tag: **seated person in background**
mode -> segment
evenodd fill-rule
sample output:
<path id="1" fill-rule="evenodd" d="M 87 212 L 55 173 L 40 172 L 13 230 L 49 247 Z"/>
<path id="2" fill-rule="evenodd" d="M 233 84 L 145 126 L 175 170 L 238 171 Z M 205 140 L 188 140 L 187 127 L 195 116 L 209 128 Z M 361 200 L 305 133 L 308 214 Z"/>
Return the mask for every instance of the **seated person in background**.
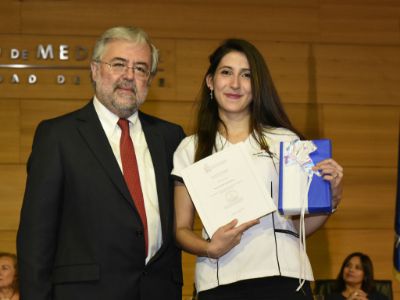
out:
<path id="1" fill-rule="evenodd" d="M 16 255 L 9 253 L 2 252 L 0 255 L 0 300 L 19 300 L 19 295 L 17 275 L 17 259 Z"/>
<path id="2" fill-rule="evenodd" d="M 347 256 L 342 265 L 338 275 L 335 289 L 333 294 L 327 296 L 327 300 L 340 300 L 344 299 L 349 300 L 387 300 L 388 298 L 382 294 L 376 291 L 374 281 L 372 260 L 366 255 L 359 252 L 354 252 Z"/>

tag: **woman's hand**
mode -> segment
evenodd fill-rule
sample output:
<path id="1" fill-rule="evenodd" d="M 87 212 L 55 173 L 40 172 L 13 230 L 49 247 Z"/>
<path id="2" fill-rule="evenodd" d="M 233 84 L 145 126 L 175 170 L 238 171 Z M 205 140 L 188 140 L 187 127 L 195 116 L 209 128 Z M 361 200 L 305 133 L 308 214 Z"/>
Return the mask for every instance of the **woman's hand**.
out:
<path id="1" fill-rule="evenodd" d="M 368 295 L 363 290 L 359 289 L 351 293 L 349 297 L 346 298 L 346 300 L 368 300 Z"/>
<path id="2" fill-rule="evenodd" d="M 192 254 L 199 256 L 207 256 L 210 258 L 217 258 L 221 256 L 238 244 L 239 244 L 244 231 L 253 226 L 259 223 L 258 219 L 247 222 L 235 227 L 239 221 L 234 220 L 218 229 L 214 234 L 210 242 L 204 239 L 195 233 L 193 229 L 195 214 L 195 208 L 186 187 L 181 182 L 175 182 L 175 192 L 174 196 L 175 204 L 175 237 L 178 245 L 184 250 Z"/>
<path id="3" fill-rule="evenodd" d="M 320 162 L 313 167 L 314 172 L 315 171 L 319 170 L 323 177 L 323 179 L 329 181 L 331 185 L 332 197 L 333 202 L 333 206 L 335 209 L 338 205 L 342 197 L 342 187 L 343 169 L 335 160 L 331 159 L 327 159 Z"/>
<path id="4" fill-rule="evenodd" d="M 214 234 L 209 244 L 206 252 L 209 258 L 219 258 L 230 250 L 234 247 L 240 243 L 244 231 L 257 224 L 259 224 L 259 219 L 257 219 L 244 223 L 239 226 L 235 227 L 239 221 L 236 219 L 219 228 Z"/>

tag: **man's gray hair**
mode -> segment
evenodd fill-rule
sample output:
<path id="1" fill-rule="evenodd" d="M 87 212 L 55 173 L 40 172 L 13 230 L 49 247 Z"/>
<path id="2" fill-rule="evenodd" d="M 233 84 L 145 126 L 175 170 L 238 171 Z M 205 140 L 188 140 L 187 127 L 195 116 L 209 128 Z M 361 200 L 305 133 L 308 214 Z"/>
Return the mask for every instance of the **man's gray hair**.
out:
<path id="1" fill-rule="evenodd" d="M 97 41 L 94 48 L 92 57 L 92 61 L 99 61 L 104 53 L 106 45 L 110 42 L 114 40 L 124 40 L 133 42 L 141 44 L 144 43 L 148 44 L 151 50 L 152 61 L 151 64 L 151 74 L 154 75 L 157 71 L 157 67 L 159 59 L 159 55 L 158 50 L 152 43 L 148 35 L 145 31 L 140 28 L 136 27 L 113 27 L 104 32 L 100 38 Z"/>

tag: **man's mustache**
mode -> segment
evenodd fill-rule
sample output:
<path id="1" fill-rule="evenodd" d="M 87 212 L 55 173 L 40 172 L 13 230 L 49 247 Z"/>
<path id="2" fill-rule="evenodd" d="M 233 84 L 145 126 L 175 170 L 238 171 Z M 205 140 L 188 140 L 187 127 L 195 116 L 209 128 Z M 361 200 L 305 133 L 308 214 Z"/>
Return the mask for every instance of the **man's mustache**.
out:
<path id="1" fill-rule="evenodd" d="M 137 94 L 137 90 L 136 86 L 133 82 L 127 81 L 123 81 L 121 82 L 117 82 L 114 86 L 114 90 L 119 89 L 128 89 L 132 91 L 135 95 Z"/>

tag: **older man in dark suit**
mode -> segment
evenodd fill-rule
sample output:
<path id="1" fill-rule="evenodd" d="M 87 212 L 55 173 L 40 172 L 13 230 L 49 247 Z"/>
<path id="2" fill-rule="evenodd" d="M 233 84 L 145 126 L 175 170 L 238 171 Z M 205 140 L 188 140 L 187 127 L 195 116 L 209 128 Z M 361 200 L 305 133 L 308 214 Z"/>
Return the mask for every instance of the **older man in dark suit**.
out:
<path id="1" fill-rule="evenodd" d="M 170 176 L 173 152 L 184 136 L 182 127 L 142 113 L 138 109 L 145 100 L 149 86 L 157 68 L 158 53 L 145 32 L 138 28 L 116 27 L 106 31 L 96 44 L 91 65 L 92 77 L 95 88 L 95 96 L 92 101 L 80 110 L 54 119 L 41 122 L 36 131 L 31 154 L 28 163 L 28 175 L 17 240 L 21 296 L 21 300 L 105 300 L 164 299 L 181 300 L 182 273 L 181 268 L 181 255 L 173 240 L 173 182 Z"/>

